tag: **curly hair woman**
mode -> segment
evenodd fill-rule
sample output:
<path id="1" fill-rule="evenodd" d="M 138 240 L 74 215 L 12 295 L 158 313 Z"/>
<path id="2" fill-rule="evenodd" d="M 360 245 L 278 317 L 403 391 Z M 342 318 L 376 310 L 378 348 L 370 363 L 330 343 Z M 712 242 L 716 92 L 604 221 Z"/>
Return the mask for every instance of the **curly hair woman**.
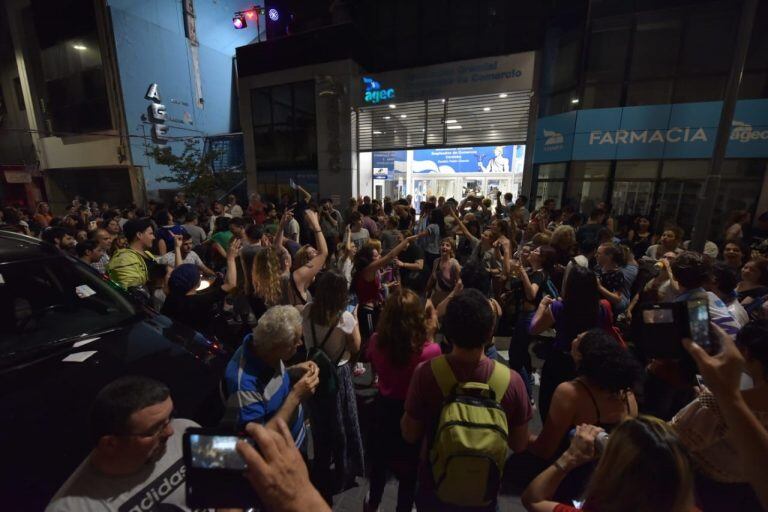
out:
<path id="1" fill-rule="evenodd" d="M 545 423 L 541 432 L 529 449 L 533 453 L 545 459 L 553 457 L 559 448 L 564 446 L 568 431 L 575 426 L 583 423 L 596 425 L 608 431 L 625 419 L 638 416 L 638 407 L 633 391 L 640 379 L 640 365 L 634 357 L 618 344 L 616 340 L 602 329 L 593 329 L 578 336 L 571 345 L 571 354 L 576 365 L 578 376 L 574 379 L 560 384 L 555 390 Z"/>
<path id="2" fill-rule="evenodd" d="M 428 304 L 426 311 L 416 293 L 403 287 L 388 297 L 379 321 L 376 333 L 371 337 L 368 356 L 378 377 L 379 394 L 375 403 L 374 431 L 371 436 L 373 442 L 368 453 L 371 459 L 370 493 L 365 505 L 365 510 L 376 510 L 381 500 L 386 480 L 387 469 L 392 470 L 400 481 L 396 511 L 410 511 L 414 500 L 419 447 L 407 444 L 402 438 L 400 431 L 400 419 L 403 415 L 405 399 L 410 382 L 417 365 L 440 355 L 440 346 L 431 341 L 437 326 L 437 312 Z"/>

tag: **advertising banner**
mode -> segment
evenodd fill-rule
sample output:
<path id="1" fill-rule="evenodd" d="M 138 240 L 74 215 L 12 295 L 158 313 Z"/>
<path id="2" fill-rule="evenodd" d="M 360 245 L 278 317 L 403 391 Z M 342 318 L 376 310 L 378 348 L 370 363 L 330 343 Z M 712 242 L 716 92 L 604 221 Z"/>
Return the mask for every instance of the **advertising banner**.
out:
<path id="1" fill-rule="evenodd" d="M 411 170 L 415 173 L 440 173 L 444 174 L 459 173 L 517 173 L 522 172 L 525 146 L 496 146 L 474 147 L 423 149 L 414 150 Z"/>
<path id="2" fill-rule="evenodd" d="M 538 119 L 533 163 L 557 162 L 571 160 L 603 160 L 711 158 L 723 102 L 694 103 L 583 110 Z M 762 158 L 768 156 L 768 99 L 742 100 L 737 103 L 726 155 L 730 158 Z"/>

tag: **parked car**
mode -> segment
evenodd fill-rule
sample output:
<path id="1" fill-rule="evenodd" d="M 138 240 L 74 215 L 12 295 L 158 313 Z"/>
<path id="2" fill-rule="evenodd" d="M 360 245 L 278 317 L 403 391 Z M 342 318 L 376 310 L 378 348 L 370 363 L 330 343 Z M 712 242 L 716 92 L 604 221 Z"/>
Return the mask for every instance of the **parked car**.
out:
<path id="1" fill-rule="evenodd" d="M 0 231 L 0 426 L 0 456 L 3 477 L 0 481 L 0 501 L 3 510 L 42 510 L 51 497 L 92 448 L 89 438 L 89 411 L 98 390 L 117 377 L 130 374 L 146 375 L 164 382 L 170 387 L 178 417 L 190 418 L 206 426 L 215 425 L 224 413 L 219 383 L 229 356 L 220 344 L 141 305 L 115 284 L 93 272 L 87 265 L 62 253 L 53 246 L 25 236 Z"/>

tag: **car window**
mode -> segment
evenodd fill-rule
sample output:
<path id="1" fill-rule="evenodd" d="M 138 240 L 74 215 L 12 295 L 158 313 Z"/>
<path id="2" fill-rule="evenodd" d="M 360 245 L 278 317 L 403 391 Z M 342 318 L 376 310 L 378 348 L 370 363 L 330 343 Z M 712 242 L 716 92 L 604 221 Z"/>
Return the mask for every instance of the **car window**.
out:
<path id="1" fill-rule="evenodd" d="M 132 304 L 119 292 L 84 265 L 62 257 L 51 258 L 0 264 L 0 356 L 30 349 L 60 340 L 105 330 L 118 325 L 137 313 Z"/>

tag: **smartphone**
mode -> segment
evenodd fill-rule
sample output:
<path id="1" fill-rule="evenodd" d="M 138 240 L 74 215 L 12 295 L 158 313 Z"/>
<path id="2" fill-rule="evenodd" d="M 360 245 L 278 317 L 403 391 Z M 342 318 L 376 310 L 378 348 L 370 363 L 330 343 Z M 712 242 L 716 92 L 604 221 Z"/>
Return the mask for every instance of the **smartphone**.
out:
<path id="1" fill-rule="evenodd" d="M 249 440 L 235 435 L 222 435 L 191 433 L 188 438 L 190 454 L 190 467 L 198 469 L 243 471 L 248 467 L 236 449 L 236 445 L 239 440 Z"/>
<path id="2" fill-rule="evenodd" d="M 236 449 L 237 441 L 243 440 L 256 447 L 255 442 L 247 436 L 234 433 L 230 430 L 195 428 L 188 428 L 183 437 L 183 453 L 186 470 L 186 503 L 191 508 L 241 508 L 248 509 L 259 504 L 258 496 L 243 475 L 247 465 Z"/>
<path id="3" fill-rule="evenodd" d="M 707 351 L 714 349 L 710 334 L 710 323 L 708 299 L 704 298 L 690 300 L 686 302 L 687 314 L 688 336 L 697 344 Z"/>

